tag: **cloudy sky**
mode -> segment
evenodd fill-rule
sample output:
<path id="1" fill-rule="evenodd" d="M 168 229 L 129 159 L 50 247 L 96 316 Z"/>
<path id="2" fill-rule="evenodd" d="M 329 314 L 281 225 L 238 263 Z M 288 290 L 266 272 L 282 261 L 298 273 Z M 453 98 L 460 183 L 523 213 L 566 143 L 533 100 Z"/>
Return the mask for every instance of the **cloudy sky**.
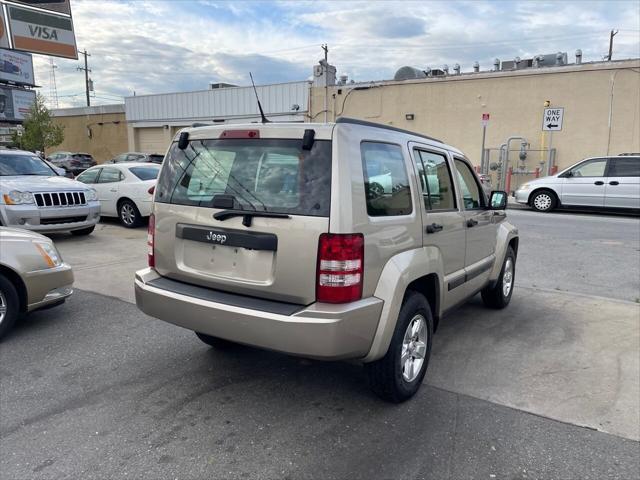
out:
<path id="1" fill-rule="evenodd" d="M 251 70 L 257 83 L 287 82 L 309 78 L 313 66 L 322 56 L 321 44 L 328 43 L 330 62 L 342 73 L 358 81 L 389 79 L 400 66 L 409 65 L 424 68 L 460 63 L 463 71 L 470 71 L 475 60 L 479 61 L 483 69 L 490 69 L 493 57 L 508 60 L 516 56 L 526 58 L 536 54 L 566 51 L 571 59 L 577 47 L 583 50 L 583 61 L 601 60 L 608 51 L 609 29 L 620 30 L 615 38 L 614 59 L 640 57 L 640 4 L 639 0 L 619 1 L 488 1 L 447 2 L 425 1 L 251 1 L 173 0 L 71 0 L 78 47 L 89 52 L 95 91 L 94 104 L 117 103 L 129 95 L 205 89 L 210 81 L 246 84 Z M 77 68 L 79 61 L 55 59 L 59 106 L 83 105 L 84 100 L 84 76 Z M 37 82 L 46 97 L 50 91 L 50 67 L 48 58 L 34 55 Z"/>

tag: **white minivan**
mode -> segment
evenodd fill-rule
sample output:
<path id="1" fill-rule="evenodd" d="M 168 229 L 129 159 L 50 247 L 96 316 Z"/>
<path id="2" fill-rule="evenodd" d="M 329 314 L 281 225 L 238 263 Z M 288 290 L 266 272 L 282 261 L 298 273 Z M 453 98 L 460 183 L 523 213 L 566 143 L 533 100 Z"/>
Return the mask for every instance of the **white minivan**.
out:
<path id="1" fill-rule="evenodd" d="M 548 212 L 558 207 L 572 207 L 602 209 L 623 209 L 627 211 L 640 211 L 640 155 L 633 154 L 608 157 L 598 157 L 586 159 L 570 167 L 556 175 L 533 180 L 521 185 L 515 193 L 515 198 L 518 203 L 525 204 L 540 212 Z"/>

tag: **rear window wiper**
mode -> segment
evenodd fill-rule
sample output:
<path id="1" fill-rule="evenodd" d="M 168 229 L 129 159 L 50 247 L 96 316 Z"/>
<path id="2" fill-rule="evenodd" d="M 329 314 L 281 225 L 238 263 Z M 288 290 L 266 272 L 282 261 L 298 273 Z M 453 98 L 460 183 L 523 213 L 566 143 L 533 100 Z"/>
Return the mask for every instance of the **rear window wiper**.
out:
<path id="1" fill-rule="evenodd" d="M 233 217 L 242 216 L 243 218 L 242 224 L 247 227 L 251 226 L 253 216 L 254 217 L 281 218 L 291 219 L 289 214 L 258 211 L 250 211 L 242 210 L 228 209 L 215 213 L 213 216 L 214 219 L 222 221 Z"/>

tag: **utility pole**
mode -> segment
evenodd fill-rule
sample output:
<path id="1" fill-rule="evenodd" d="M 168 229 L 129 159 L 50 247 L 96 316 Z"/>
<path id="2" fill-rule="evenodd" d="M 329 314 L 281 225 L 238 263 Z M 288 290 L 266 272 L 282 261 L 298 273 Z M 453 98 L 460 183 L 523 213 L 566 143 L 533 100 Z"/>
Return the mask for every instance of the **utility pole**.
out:
<path id="1" fill-rule="evenodd" d="M 87 53 L 86 49 L 82 52 L 80 54 L 84 55 L 84 68 L 80 67 L 77 67 L 77 70 L 86 72 L 85 73 L 86 100 L 87 106 L 88 108 L 90 105 L 90 84 L 91 80 L 89 78 L 89 73 L 92 71 L 88 67 L 88 57 L 92 55 Z"/>
<path id="2" fill-rule="evenodd" d="M 328 72 L 329 68 L 328 61 L 328 48 L 327 44 L 322 44 L 322 48 L 324 51 L 324 66 L 323 64 L 324 72 L 325 89 L 324 102 L 324 123 L 327 123 L 328 119 Z"/>
<path id="3" fill-rule="evenodd" d="M 613 44 L 613 40 L 614 36 L 618 33 L 618 30 L 611 30 L 610 35 L 609 48 L 608 57 L 608 61 L 611 61 L 612 59 Z"/>

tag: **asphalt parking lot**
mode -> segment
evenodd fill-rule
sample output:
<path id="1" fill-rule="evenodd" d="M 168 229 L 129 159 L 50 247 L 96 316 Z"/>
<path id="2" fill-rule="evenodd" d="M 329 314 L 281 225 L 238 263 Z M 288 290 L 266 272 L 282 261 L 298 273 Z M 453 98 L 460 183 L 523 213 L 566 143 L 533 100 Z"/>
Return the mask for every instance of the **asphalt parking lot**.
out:
<path id="1" fill-rule="evenodd" d="M 369 392 L 358 365 L 316 362 L 243 347 L 228 351 L 216 351 L 199 342 L 192 333 L 145 316 L 133 306 L 132 273 L 146 264 L 145 229 L 124 230 L 113 222 L 103 223 L 90 238 L 53 237 L 66 260 L 75 267 L 77 292 L 65 306 L 31 315 L 0 347 L 0 454 L 0 478 L 484 478 L 630 479 L 640 477 L 640 303 L 640 224 L 637 218 L 565 214 L 541 215 L 530 211 L 512 210 L 509 218 L 520 228 L 521 240 L 514 298 L 508 309 L 498 312 L 488 310 L 476 299 L 444 320 L 435 338 L 432 361 L 423 387 L 416 398 L 400 406 L 383 403 Z"/>

